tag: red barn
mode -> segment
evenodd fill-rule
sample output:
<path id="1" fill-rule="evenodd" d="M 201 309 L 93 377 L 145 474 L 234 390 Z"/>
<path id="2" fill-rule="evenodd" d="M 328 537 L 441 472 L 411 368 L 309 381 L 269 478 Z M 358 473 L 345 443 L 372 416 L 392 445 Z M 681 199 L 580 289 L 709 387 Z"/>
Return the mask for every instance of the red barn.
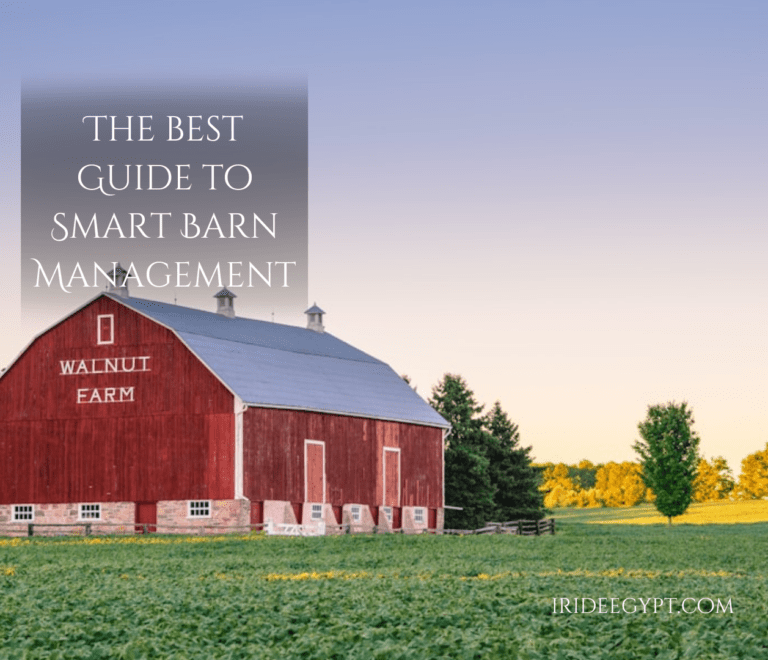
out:
<path id="1" fill-rule="evenodd" d="M 146 523 L 161 531 L 202 525 L 241 526 L 270 520 L 275 524 L 348 524 L 387 528 L 441 528 L 443 517 L 443 438 L 449 425 L 386 364 L 324 332 L 321 309 L 310 307 L 308 329 L 235 317 L 232 294 L 225 290 L 217 294 L 217 313 L 128 297 L 125 287 L 94 298 L 36 338 L 0 377 L 0 525 L 89 522 L 95 525 Z"/>

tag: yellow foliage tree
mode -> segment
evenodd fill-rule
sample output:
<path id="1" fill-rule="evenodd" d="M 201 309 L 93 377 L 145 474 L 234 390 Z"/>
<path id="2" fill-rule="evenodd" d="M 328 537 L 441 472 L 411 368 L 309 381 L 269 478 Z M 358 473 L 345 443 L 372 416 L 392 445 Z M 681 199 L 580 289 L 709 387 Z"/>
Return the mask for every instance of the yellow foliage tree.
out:
<path id="1" fill-rule="evenodd" d="M 540 488 L 545 494 L 544 505 L 547 508 L 574 506 L 577 502 L 577 489 L 569 475 L 569 471 L 568 466 L 563 463 L 553 464 L 545 464 L 543 475 L 543 482 Z"/>
<path id="2" fill-rule="evenodd" d="M 768 497 L 768 442 L 765 449 L 754 453 L 748 456 L 742 460 L 741 469 L 741 473 L 738 484 L 738 490 L 739 496 L 743 499 L 757 499 Z"/>
<path id="3" fill-rule="evenodd" d="M 726 460 L 722 457 L 714 457 L 711 462 L 702 458 L 699 462 L 697 475 L 694 481 L 694 500 L 698 502 L 706 502 L 727 499 L 734 488 L 734 481 Z"/>
<path id="4" fill-rule="evenodd" d="M 595 489 L 600 491 L 603 504 L 609 507 L 633 506 L 643 501 L 646 496 L 646 487 L 642 479 L 641 467 L 638 463 L 626 462 L 620 463 L 610 462 L 599 468 L 596 477 Z"/>

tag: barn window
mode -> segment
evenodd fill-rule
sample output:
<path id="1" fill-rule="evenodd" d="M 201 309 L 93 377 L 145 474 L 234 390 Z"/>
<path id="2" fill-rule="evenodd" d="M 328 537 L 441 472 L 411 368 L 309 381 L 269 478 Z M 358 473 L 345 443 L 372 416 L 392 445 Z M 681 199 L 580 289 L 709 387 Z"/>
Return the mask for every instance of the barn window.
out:
<path id="1" fill-rule="evenodd" d="M 352 505 L 351 510 L 352 522 L 360 522 L 361 518 L 361 505 Z"/>
<path id="2" fill-rule="evenodd" d="M 311 504 L 311 520 L 315 521 L 316 520 L 322 520 L 322 504 Z"/>
<path id="3" fill-rule="evenodd" d="M 188 517 L 211 517 L 211 506 L 209 500 L 202 501 L 188 501 Z"/>
<path id="4" fill-rule="evenodd" d="M 111 314 L 107 315 L 97 315 L 97 345 L 114 344 L 114 315 Z"/>
<path id="5" fill-rule="evenodd" d="M 79 509 L 79 520 L 97 520 L 101 519 L 101 511 L 100 504 L 80 504 Z"/>
<path id="6" fill-rule="evenodd" d="M 425 520 L 425 512 L 424 508 L 418 507 L 414 509 L 414 522 L 417 524 L 423 524 Z"/>
<path id="7" fill-rule="evenodd" d="M 391 525 L 392 521 L 392 507 L 386 506 L 387 507 L 382 507 L 382 510 L 387 520 Z"/>
<path id="8" fill-rule="evenodd" d="M 34 520 L 34 505 L 14 505 L 13 510 L 13 521 L 19 521 L 30 522 Z"/>

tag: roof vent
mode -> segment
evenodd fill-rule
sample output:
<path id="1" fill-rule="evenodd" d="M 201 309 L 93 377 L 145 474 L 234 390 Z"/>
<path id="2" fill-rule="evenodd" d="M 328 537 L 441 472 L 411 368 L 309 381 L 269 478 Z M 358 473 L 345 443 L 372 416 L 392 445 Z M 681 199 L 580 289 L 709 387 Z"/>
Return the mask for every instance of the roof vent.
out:
<path id="1" fill-rule="evenodd" d="M 324 328 L 322 320 L 323 314 L 326 313 L 315 304 L 304 312 L 308 317 L 307 328 L 320 333 L 324 333 Z"/>
<path id="2" fill-rule="evenodd" d="M 235 311 L 234 313 L 233 299 L 237 296 L 224 287 L 223 289 L 213 296 L 213 297 L 217 299 L 217 307 L 216 312 L 229 318 L 235 318 Z"/>
<path id="3" fill-rule="evenodd" d="M 109 279 L 107 291 L 123 298 L 128 298 L 129 296 L 128 286 L 126 281 L 126 277 L 128 273 L 118 262 L 114 268 L 106 274 Z"/>

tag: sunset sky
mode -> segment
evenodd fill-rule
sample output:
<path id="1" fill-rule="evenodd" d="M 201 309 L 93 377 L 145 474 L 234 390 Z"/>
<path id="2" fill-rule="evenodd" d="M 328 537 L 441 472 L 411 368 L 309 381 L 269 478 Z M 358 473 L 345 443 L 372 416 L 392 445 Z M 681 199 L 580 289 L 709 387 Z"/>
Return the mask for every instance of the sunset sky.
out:
<path id="1" fill-rule="evenodd" d="M 309 300 L 326 309 L 326 330 L 407 374 L 424 397 L 446 371 L 463 375 L 481 403 L 502 402 L 538 461 L 633 460 L 638 424 L 650 404 L 684 399 L 692 406 L 704 456 L 724 455 L 733 470 L 768 441 L 768 276 L 768 84 L 768 6 L 761 2 L 602 2 L 420 2 L 416 3 L 208 2 L 3 2 L 0 11 L 0 213 L 4 309 L 0 364 L 7 365 L 33 337 L 62 316 L 45 310 L 21 314 L 20 213 L 20 87 L 23 80 L 46 80 L 75 86 L 134 81 L 194 83 L 305 78 L 309 111 Z M 238 314 L 268 320 L 273 312 L 244 290 L 235 301 Z M 304 325 L 303 309 L 274 315 L 277 322 Z M 96 293 L 81 289 L 66 296 L 72 310 Z M 172 302 L 174 291 L 158 289 L 136 294 Z M 179 304 L 201 306 L 187 291 L 176 291 Z"/>

